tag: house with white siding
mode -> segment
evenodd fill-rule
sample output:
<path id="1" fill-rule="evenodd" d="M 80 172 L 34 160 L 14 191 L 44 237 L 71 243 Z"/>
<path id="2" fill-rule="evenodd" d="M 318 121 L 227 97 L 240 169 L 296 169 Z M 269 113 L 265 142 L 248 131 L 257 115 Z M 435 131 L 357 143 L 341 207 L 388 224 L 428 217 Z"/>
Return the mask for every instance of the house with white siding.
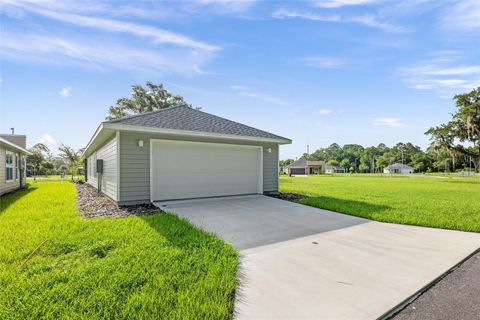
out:
<path id="1" fill-rule="evenodd" d="M 26 148 L 26 135 L 4 134 L 0 134 L 0 195 L 12 192 L 21 188 L 25 187 L 26 183 L 25 181 L 26 173 L 26 156 L 31 153 Z"/>
<path id="2" fill-rule="evenodd" d="M 87 182 L 121 205 L 130 205 L 160 201 L 253 194 L 278 193 L 278 175 L 279 145 L 290 144 L 292 140 L 185 106 L 179 106 L 102 122 L 90 140 L 83 154 Z"/>
<path id="3" fill-rule="evenodd" d="M 404 164 L 398 163 L 394 163 L 384 168 L 384 173 L 395 173 L 406 174 L 410 174 L 414 173 L 414 168 L 410 166 Z"/>

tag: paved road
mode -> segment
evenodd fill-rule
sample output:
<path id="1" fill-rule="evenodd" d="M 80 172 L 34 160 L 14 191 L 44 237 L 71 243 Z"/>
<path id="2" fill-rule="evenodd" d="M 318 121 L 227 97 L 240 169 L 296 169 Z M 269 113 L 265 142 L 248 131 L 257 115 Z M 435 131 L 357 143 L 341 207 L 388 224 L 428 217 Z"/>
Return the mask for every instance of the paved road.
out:
<path id="1" fill-rule="evenodd" d="M 480 247 L 480 234 L 417 227 L 376 222 L 263 196 L 249 196 L 157 203 L 163 210 L 174 212 L 208 231 L 215 232 L 241 250 L 240 286 L 236 299 L 235 311 L 237 319 L 369 319 L 378 318 L 422 288 Z"/>
<path id="2" fill-rule="evenodd" d="M 392 319 L 397 320 L 449 320 L 453 319 L 474 320 L 480 319 L 480 253 L 477 253 L 452 272 L 446 276 L 439 282 L 409 305 Z"/>

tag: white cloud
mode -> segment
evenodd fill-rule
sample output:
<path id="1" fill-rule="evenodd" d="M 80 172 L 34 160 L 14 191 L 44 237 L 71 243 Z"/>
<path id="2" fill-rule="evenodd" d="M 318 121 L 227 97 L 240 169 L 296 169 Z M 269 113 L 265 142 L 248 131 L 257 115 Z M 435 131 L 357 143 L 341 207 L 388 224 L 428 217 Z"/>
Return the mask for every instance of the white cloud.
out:
<path id="1" fill-rule="evenodd" d="M 219 49 L 218 47 L 198 41 L 194 40 L 189 37 L 154 27 L 111 19 L 92 17 L 64 12 L 58 12 L 32 6 L 29 6 L 23 9 L 25 9 L 40 15 L 63 22 L 81 26 L 104 30 L 111 32 L 128 33 L 140 37 L 147 37 L 152 39 L 155 44 L 172 44 L 193 49 L 212 51 Z"/>
<path id="2" fill-rule="evenodd" d="M 476 80 L 468 80 L 462 79 L 451 78 L 447 79 L 412 79 L 412 82 L 415 82 L 414 88 L 422 90 L 429 89 L 443 89 L 441 88 L 450 89 L 461 89 L 470 90 L 476 87 L 480 86 L 480 79 Z"/>
<path id="3" fill-rule="evenodd" d="M 449 30 L 456 29 L 454 30 L 474 31 L 477 38 L 480 30 L 480 1 L 476 0 L 463 0 L 457 2 L 451 7 L 447 7 L 444 15 L 441 20 L 442 25 L 445 29 Z"/>
<path id="4" fill-rule="evenodd" d="M 332 110 L 331 109 L 327 109 L 323 108 L 319 110 L 318 113 L 323 115 L 327 115 L 332 113 Z"/>
<path id="5" fill-rule="evenodd" d="M 41 143 L 45 145 L 51 150 L 53 151 L 53 149 L 57 146 L 57 142 L 53 139 L 51 135 L 47 133 L 46 133 L 42 135 L 42 136 L 38 141 L 38 143 Z"/>
<path id="6" fill-rule="evenodd" d="M 35 63 L 48 63 L 62 65 L 66 64 L 97 69 L 113 68 L 151 73 L 156 73 L 160 71 L 192 75 L 202 73 L 201 66 L 215 56 L 220 47 L 193 39 L 187 36 L 144 24 L 126 22 L 118 20 L 71 13 L 76 10 L 80 12 L 95 13 L 97 6 L 93 5 L 93 9 L 76 3 L 43 1 L 44 2 L 7 2 L 3 5 L 47 18 L 74 25 L 81 28 L 89 28 L 103 32 L 87 33 L 83 30 L 71 29 L 69 36 L 63 36 L 64 30 L 58 30 L 51 26 L 42 28 L 32 29 L 28 32 L 20 27 L 18 29 L 2 28 L 1 50 L 4 57 L 11 60 L 18 60 Z M 128 34 L 129 38 L 113 36 L 116 33 Z M 101 6 L 99 13 L 106 9 Z"/>
<path id="7" fill-rule="evenodd" d="M 370 4 L 377 2 L 379 1 L 377 0 L 318 0 L 314 2 L 316 6 L 324 8 L 339 8 L 345 6 L 365 5 Z"/>
<path id="8" fill-rule="evenodd" d="M 202 73 L 201 66 L 213 56 L 209 53 L 193 51 L 186 49 L 165 48 L 160 50 L 138 48 L 134 46 L 122 45 L 105 40 L 93 39 L 67 39 L 51 36 L 45 36 L 4 30 L 1 44 L 3 57 L 12 60 L 23 61 L 34 63 L 61 65 L 71 65 L 101 70 L 107 67 L 111 68 L 152 73 L 160 71 L 190 75 Z M 97 44 L 102 42 L 101 47 Z"/>
<path id="9" fill-rule="evenodd" d="M 480 86 L 480 65 L 465 64 L 460 61 L 465 58 L 453 51 L 445 51 L 432 53 L 425 60 L 421 61 L 414 66 L 406 67 L 399 69 L 399 73 L 408 84 L 413 88 L 421 90 L 435 90 L 443 96 L 452 96 L 460 90 L 470 90 L 476 87 Z"/>
<path id="10" fill-rule="evenodd" d="M 59 95 L 63 97 L 69 97 L 71 93 L 72 87 L 70 86 L 66 86 L 68 87 L 64 87 L 59 91 Z"/>
<path id="11" fill-rule="evenodd" d="M 257 92 L 251 89 L 244 86 L 238 85 L 232 85 L 230 88 L 235 91 L 238 95 L 246 97 L 258 99 L 270 103 L 284 106 L 288 106 L 288 104 L 284 101 L 278 98 L 265 94 Z"/>
<path id="12" fill-rule="evenodd" d="M 420 70 L 421 73 L 427 75 L 461 75 L 476 74 L 480 74 L 480 65 L 476 65 L 466 66 L 464 65 L 462 66 L 446 68 L 439 68 L 435 66 L 427 66 L 422 70 Z"/>
<path id="13" fill-rule="evenodd" d="M 398 127 L 406 127 L 406 123 L 405 125 L 402 121 L 401 123 L 401 119 L 389 117 L 381 117 L 373 120 L 373 124 L 377 126 L 381 126 Z"/>
<path id="14" fill-rule="evenodd" d="M 210 7 L 216 13 L 232 13 L 243 12 L 247 10 L 257 2 L 254 0 L 200 0 L 195 4 Z"/>
<path id="15" fill-rule="evenodd" d="M 380 21 L 376 16 L 370 14 L 366 15 L 349 16 L 337 15 L 328 15 L 320 14 L 309 12 L 286 9 L 283 8 L 276 11 L 272 14 L 272 17 L 278 19 L 298 18 L 305 19 L 315 21 L 326 22 L 349 23 L 354 23 L 362 25 L 373 28 L 379 29 L 386 32 L 399 33 L 410 32 L 411 30 L 402 26 L 393 25 L 387 22 Z"/>
<path id="16" fill-rule="evenodd" d="M 322 57 L 318 56 L 316 57 L 310 57 L 302 58 L 301 61 L 302 61 L 308 66 L 319 68 L 323 68 L 330 69 L 338 68 L 344 65 L 345 63 L 339 59 L 327 57 Z"/>

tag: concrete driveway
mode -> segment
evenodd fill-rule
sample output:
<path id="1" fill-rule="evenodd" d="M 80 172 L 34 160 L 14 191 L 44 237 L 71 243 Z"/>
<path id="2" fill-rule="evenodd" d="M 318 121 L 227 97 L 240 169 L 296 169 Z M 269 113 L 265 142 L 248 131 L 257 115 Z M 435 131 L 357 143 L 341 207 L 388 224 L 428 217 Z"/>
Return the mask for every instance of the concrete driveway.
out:
<path id="1" fill-rule="evenodd" d="M 236 300 L 235 310 L 237 319 L 374 319 L 380 317 L 427 285 L 480 247 L 480 234 L 382 223 L 314 208 L 259 195 L 156 203 L 163 210 L 175 213 L 190 220 L 194 224 L 208 231 L 214 232 L 241 250 L 240 285 Z"/>

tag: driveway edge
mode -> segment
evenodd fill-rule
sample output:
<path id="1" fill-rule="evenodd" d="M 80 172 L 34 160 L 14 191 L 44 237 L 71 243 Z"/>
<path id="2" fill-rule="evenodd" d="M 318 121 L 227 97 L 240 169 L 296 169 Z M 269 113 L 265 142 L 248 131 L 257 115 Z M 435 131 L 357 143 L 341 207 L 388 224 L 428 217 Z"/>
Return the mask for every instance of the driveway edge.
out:
<path id="1" fill-rule="evenodd" d="M 428 284 L 412 295 L 388 311 L 378 318 L 380 320 L 387 320 L 391 319 L 422 295 L 438 283 L 449 274 L 454 271 L 464 263 L 478 253 L 480 253 L 480 247 L 479 247 L 456 264 L 439 276 L 433 280 Z"/>

